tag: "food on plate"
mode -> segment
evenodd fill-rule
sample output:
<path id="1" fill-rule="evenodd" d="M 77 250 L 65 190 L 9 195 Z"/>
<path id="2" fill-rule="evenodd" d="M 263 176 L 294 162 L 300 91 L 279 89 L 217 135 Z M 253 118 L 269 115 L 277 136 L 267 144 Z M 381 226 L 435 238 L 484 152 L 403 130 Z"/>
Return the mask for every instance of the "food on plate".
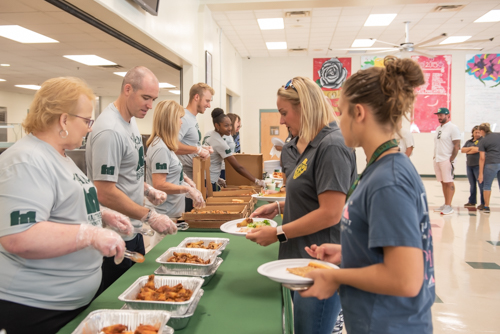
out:
<path id="1" fill-rule="evenodd" d="M 168 262 L 182 263 L 199 264 L 209 264 L 211 259 L 205 260 L 202 259 L 196 255 L 194 255 L 187 253 L 181 253 L 173 252 L 173 256 L 169 257 L 167 261 Z"/>
<path id="2" fill-rule="evenodd" d="M 286 192 L 261 192 L 260 191 L 259 196 L 264 197 L 286 197 Z"/>
<path id="3" fill-rule="evenodd" d="M 314 262 L 310 262 L 307 266 L 301 267 L 287 268 L 287 271 L 295 275 L 305 277 L 307 273 L 311 272 L 312 270 L 319 269 L 333 269 L 332 267 L 322 264 Z"/>
<path id="4" fill-rule="evenodd" d="M 140 324 L 135 330 L 136 331 L 128 331 L 128 327 L 124 325 L 118 324 L 116 325 L 109 326 L 101 329 L 101 333 L 108 334 L 157 334 L 159 330 L 159 326 L 158 325 L 156 326 Z"/>
<path id="5" fill-rule="evenodd" d="M 251 223 L 253 223 L 253 219 L 251 218 L 246 218 L 235 226 L 240 227 L 244 227 Z"/>
<path id="6" fill-rule="evenodd" d="M 234 203 L 244 203 L 245 201 L 241 199 L 232 199 L 231 202 Z"/>
<path id="7" fill-rule="evenodd" d="M 254 220 L 250 218 L 246 218 L 243 222 L 237 224 L 237 228 L 238 226 L 239 228 L 238 224 L 244 223 L 246 220 L 246 225 L 245 225 L 236 232 L 239 232 L 246 233 L 256 228 L 262 227 L 265 226 L 271 226 L 271 225 L 268 219 L 261 221 L 254 221 Z"/>
<path id="8" fill-rule="evenodd" d="M 184 288 L 182 284 L 180 283 L 172 287 L 166 285 L 162 286 L 157 289 L 155 287 L 154 279 L 154 275 L 150 275 L 148 278 L 148 282 L 141 289 L 136 298 L 136 300 L 158 301 L 177 302 L 183 302 L 187 301 L 192 297 L 193 291 L 189 289 Z"/>
<path id="9" fill-rule="evenodd" d="M 222 247 L 222 243 L 217 243 L 213 241 L 209 242 L 210 243 L 206 246 L 204 245 L 204 241 L 200 240 L 201 241 L 195 242 L 186 243 L 186 248 L 193 248 L 212 249 L 218 249 L 221 245 Z"/>
<path id="10" fill-rule="evenodd" d="M 277 178 L 280 179 L 284 178 L 284 173 L 282 172 L 274 172 L 273 174 L 273 178 Z"/>

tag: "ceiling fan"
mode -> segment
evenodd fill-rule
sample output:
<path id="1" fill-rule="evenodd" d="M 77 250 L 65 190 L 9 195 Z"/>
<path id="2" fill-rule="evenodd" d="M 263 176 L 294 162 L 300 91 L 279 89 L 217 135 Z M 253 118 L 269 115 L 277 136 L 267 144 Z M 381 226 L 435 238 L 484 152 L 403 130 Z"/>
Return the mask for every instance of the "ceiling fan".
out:
<path id="1" fill-rule="evenodd" d="M 447 36 L 447 34 L 445 33 L 416 44 L 410 42 L 409 31 L 409 21 L 405 22 L 405 42 L 398 45 L 393 43 L 387 42 L 372 38 L 370 39 L 383 44 L 391 45 L 393 47 L 377 48 L 360 48 L 334 49 L 332 50 L 349 50 L 370 51 L 370 54 L 386 53 L 405 52 L 411 52 L 423 55 L 429 58 L 433 58 L 435 56 L 425 52 L 441 50 L 449 46 L 475 43 L 482 42 L 493 41 L 493 38 L 478 40 L 469 40 L 462 42 L 443 44 L 439 44 L 427 45 L 430 43 Z M 455 48 L 452 50 L 475 50 L 479 51 L 484 48 Z"/>

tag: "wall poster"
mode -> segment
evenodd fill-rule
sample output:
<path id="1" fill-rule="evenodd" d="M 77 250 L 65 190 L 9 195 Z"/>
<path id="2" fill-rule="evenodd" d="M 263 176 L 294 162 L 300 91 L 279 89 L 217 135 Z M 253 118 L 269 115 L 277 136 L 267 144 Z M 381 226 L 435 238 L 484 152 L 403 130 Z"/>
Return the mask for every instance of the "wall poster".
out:
<path id="1" fill-rule="evenodd" d="M 422 69 L 426 83 L 416 90 L 417 95 L 414 106 L 414 121 L 411 130 L 413 132 L 430 132 L 435 130 L 439 124 L 436 115 L 434 115 L 438 108 L 445 107 L 449 109 L 453 121 L 453 111 L 451 107 L 451 55 L 439 55 L 432 58 L 428 58 L 424 56 L 412 56 L 411 58 L 419 63 Z"/>
<path id="2" fill-rule="evenodd" d="M 471 131 L 474 126 L 485 122 L 491 125 L 492 131 L 497 132 L 500 122 L 500 54 L 470 54 L 466 56 L 465 83 L 465 132 Z"/>
<path id="3" fill-rule="evenodd" d="M 319 86 L 322 90 L 325 96 L 329 98 L 336 114 L 339 115 L 338 106 L 338 102 L 343 84 L 347 78 L 351 76 L 351 58 L 340 58 L 335 57 L 331 58 L 313 58 L 313 79 Z"/>
<path id="4" fill-rule="evenodd" d="M 366 69 L 372 67 L 384 67 L 384 57 L 376 56 L 361 56 L 361 69 Z"/>

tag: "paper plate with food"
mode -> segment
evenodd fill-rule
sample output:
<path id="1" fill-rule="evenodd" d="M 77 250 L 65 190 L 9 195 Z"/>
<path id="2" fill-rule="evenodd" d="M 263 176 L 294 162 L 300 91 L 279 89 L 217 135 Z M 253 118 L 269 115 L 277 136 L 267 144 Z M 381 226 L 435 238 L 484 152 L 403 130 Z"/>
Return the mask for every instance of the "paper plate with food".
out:
<path id="1" fill-rule="evenodd" d="M 222 232 L 228 233 L 234 235 L 239 235 L 243 236 L 253 229 L 261 227 L 266 226 L 276 227 L 278 224 L 274 221 L 269 219 L 261 218 L 244 218 L 242 219 L 238 219 L 227 222 L 223 224 L 220 228 Z"/>
<path id="2" fill-rule="evenodd" d="M 263 264 L 257 269 L 258 273 L 280 283 L 303 285 L 313 285 L 313 280 L 304 276 L 311 271 L 317 269 L 338 269 L 338 266 L 331 263 L 313 259 L 301 258 L 295 259 L 287 259 L 274 261 Z"/>
<path id="3" fill-rule="evenodd" d="M 257 194 L 253 194 L 252 197 L 261 200 L 269 202 L 280 201 L 285 201 L 286 194 L 287 193 L 283 191 L 271 190 L 267 190 Z"/>

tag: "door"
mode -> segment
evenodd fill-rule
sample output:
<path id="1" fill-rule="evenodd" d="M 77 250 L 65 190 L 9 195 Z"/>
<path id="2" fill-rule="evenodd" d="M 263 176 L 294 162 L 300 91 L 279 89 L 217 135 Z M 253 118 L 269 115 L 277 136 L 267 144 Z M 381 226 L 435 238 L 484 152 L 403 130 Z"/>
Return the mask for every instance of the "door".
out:
<path id="1" fill-rule="evenodd" d="M 288 136 L 288 131 L 285 125 L 280 125 L 280 114 L 277 109 L 260 109 L 260 152 L 263 153 L 264 161 L 269 160 L 278 160 L 280 159 L 276 156 L 274 154 L 272 158 L 269 154 L 273 146 L 271 139 L 275 137 L 279 138 L 284 142 Z"/>

